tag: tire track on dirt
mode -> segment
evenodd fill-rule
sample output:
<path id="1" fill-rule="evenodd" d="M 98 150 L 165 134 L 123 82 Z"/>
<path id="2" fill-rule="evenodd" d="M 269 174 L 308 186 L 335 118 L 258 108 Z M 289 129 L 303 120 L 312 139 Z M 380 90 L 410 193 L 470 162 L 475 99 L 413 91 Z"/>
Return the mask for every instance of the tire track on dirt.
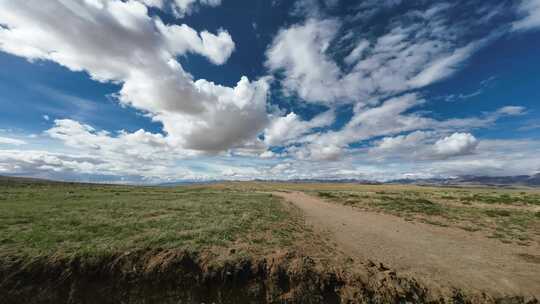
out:
<path id="1" fill-rule="evenodd" d="M 525 255 L 538 256 L 540 249 L 538 245 L 525 247 L 508 244 L 454 228 L 441 227 L 420 223 L 412 223 L 395 216 L 372 212 L 360 211 L 351 207 L 329 203 L 300 192 L 274 192 L 274 194 L 292 203 L 304 212 L 307 221 L 317 229 L 330 231 L 338 245 L 348 254 L 356 258 L 367 259 L 381 263 L 404 274 L 413 276 L 444 289 L 451 287 L 484 292 L 494 295 L 519 295 L 540 297 L 540 264 L 536 261 L 526 260 L 519 256 Z"/>

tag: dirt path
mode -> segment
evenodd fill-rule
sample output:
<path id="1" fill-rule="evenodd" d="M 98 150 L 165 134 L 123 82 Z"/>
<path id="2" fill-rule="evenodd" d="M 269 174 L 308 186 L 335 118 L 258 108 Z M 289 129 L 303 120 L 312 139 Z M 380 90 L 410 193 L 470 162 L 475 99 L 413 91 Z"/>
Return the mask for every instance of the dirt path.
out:
<path id="1" fill-rule="evenodd" d="M 300 192 L 285 193 L 276 191 L 274 194 L 284 198 L 298 207 L 305 213 L 307 221 L 318 229 L 327 230 L 334 235 L 336 243 L 348 254 L 354 257 L 380 262 L 402 274 L 412 275 L 439 287 L 450 286 L 488 292 L 494 295 L 533 295 L 540 298 L 540 248 L 536 245 L 526 247 L 503 243 L 457 229 L 441 227 L 420 223 L 412 223 L 395 216 L 371 212 L 359 211 L 351 207 L 328 203 Z M 523 258 L 523 254 L 529 255 L 529 259 Z"/>

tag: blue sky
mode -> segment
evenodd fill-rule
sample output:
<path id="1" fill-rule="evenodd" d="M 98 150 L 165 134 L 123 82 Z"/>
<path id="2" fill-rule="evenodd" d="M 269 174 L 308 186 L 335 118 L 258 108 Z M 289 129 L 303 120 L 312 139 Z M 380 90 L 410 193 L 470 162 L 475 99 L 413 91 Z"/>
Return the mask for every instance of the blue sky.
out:
<path id="1" fill-rule="evenodd" d="M 540 0 L 503 1 L 386 1 L 307 0 L 283 1 L 181 0 L 85 0 L 21 1 L 0 0 L 0 174 L 83 181 L 153 183 L 183 180 L 237 179 L 351 178 L 385 180 L 404 178 L 533 174 L 540 173 Z"/>

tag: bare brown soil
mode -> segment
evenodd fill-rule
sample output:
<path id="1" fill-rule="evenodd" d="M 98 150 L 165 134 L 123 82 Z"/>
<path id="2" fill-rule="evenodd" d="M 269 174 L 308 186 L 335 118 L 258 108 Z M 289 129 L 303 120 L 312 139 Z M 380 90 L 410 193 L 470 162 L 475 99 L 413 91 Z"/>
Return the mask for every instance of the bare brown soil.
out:
<path id="1" fill-rule="evenodd" d="M 387 267 L 409 276 L 417 278 L 431 288 L 451 290 L 455 288 L 473 292 L 484 292 L 496 297 L 518 295 L 540 297 L 540 249 L 538 244 L 526 247 L 506 244 L 458 229 L 446 227 L 440 227 L 427 224 L 408 222 L 399 217 L 378 213 L 358 210 L 351 207 L 329 203 L 300 192 L 275 192 L 274 194 L 282 197 L 291 202 L 304 212 L 309 223 L 332 234 L 337 246 L 353 257 L 362 260 L 371 260 L 383 263 Z"/>
<path id="2" fill-rule="evenodd" d="M 430 292 L 413 279 L 400 278 L 393 272 L 374 265 L 366 265 L 362 275 L 355 275 L 345 270 L 330 269 L 303 255 L 292 253 L 279 253 L 262 258 L 240 258 L 215 264 L 215 257 L 173 250 L 136 252 L 105 256 L 98 259 L 88 260 L 83 258 L 70 260 L 51 257 L 38 259 L 29 264 L 12 261 L 0 264 L 0 304 L 47 304 L 70 303 L 106 304 L 121 303 L 151 304 L 187 303 L 191 304 L 210 303 L 238 304 L 251 303 L 352 303 L 496 303 L 489 297 L 468 298 L 457 291 L 448 299 L 434 298 Z M 511 303 L 526 303 L 521 299 L 515 298 Z"/>

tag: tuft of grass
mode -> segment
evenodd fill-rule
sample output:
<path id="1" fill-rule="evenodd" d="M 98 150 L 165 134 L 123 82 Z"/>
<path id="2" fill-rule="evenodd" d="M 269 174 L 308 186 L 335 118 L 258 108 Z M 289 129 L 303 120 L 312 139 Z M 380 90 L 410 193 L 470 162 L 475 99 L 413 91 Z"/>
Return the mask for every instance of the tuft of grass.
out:
<path id="1" fill-rule="evenodd" d="M 317 193 L 319 197 L 326 198 L 337 198 L 337 196 L 330 192 L 319 192 Z"/>
<path id="2" fill-rule="evenodd" d="M 400 199 L 384 197 L 380 202 L 373 203 L 378 207 L 384 210 L 397 212 L 399 213 L 403 212 L 408 213 L 416 213 L 430 215 L 442 215 L 446 212 L 442 206 L 427 199 L 421 198 L 402 198 Z"/>
<path id="3" fill-rule="evenodd" d="M 509 217 L 511 214 L 511 212 L 507 210 L 495 209 L 488 209 L 484 211 L 486 215 L 490 216 L 491 217 Z"/>
<path id="4" fill-rule="evenodd" d="M 540 255 L 534 255 L 525 253 L 521 253 L 517 255 L 527 262 L 531 263 L 540 264 Z"/>
<path id="5" fill-rule="evenodd" d="M 430 219 L 423 219 L 422 221 L 425 223 L 436 226 L 444 227 L 448 227 L 450 226 L 442 222 Z"/>
<path id="6" fill-rule="evenodd" d="M 456 198 L 455 196 L 445 195 L 441 196 L 442 199 L 453 200 L 457 199 Z"/>
<path id="7" fill-rule="evenodd" d="M 488 194 L 484 193 L 475 193 L 471 195 L 461 197 L 460 200 L 462 202 L 477 202 L 489 204 L 519 205 L 540 205 L 540 196 L 536 194 L 529 194 L 522 192 L 517 194 L 504 193 L 500 194 L 496 192 Z"/>
<path id="8" fill-rule="evenodd" d="M 470 232 L 474 232 L 482 230 L 478 227 L 472 226 L 459 226 L 460 229 Z"/>

